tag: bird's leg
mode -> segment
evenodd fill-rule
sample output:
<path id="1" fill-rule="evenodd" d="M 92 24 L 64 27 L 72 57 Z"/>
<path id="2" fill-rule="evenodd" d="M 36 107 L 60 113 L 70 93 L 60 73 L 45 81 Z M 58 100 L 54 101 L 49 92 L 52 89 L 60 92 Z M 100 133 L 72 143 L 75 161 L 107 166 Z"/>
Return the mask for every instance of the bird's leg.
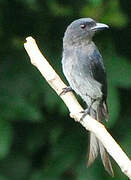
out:
<path id="1" fill-rule="evenodd" d="M 70 87 L 72 86 L 68 86 L 64 88 L 63 87 L 61 94 L 60 92 L 60 96 L 63 95 L 64 95 L 68 92 L 72 91 L 74 90 Z"/>
<path id="2" fill-rule="evenodd" d="M 91 115 L 90 114 L 90 111 L 93 104 L 97 99 L 95 99 L 91 98 L 91 103 L 89 107 L 88 107 L 83 111 L 80 112 L 84 114 L 82 116 L 80 120 L 80 121 L 84 119 L 87 114 Z"/>
<path id="3" fill-rule="evenodd" d="M 85 117 L 86 115 L 90 113 L 90 107 L 87 107 L 86 109 L 80 112 L 81 113 L 83 114 L 81 118 L 80 119 L 81 122 Z"/>

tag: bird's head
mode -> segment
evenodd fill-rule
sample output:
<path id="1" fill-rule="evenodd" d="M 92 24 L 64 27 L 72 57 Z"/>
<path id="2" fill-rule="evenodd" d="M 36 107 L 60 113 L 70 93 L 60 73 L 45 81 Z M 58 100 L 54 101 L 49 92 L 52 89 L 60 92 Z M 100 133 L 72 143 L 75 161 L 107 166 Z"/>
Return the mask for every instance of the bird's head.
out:
<path id="1" fill-rule="evenodd" d="M 96 31 L 106 29 L 104 28 L 109 28 L 109 26 L 105 24 L 101 23 L 97 23 L 97 22 L 90 18 L 83 18 L 76 20 L 71 23 L 67 28 L 65 32 L 64 41 L 68 41 L 68 43 L 75 43 L 80 42 L 84 40 L 85 41 L 91 41 L 93 36 Z"/>

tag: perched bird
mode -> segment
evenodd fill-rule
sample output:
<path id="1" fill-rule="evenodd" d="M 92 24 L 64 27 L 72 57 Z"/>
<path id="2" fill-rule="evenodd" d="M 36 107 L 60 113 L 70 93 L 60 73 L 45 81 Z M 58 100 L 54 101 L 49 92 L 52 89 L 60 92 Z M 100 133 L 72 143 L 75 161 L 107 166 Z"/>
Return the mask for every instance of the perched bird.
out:
<path id="1" fill-rule="evenodd" d="M 69 83 L 69 87 L 63 90 L 67 92 L 71 90 L 75 91 L 85 102 L 88 108 L 84 111 L 84 114 L 88 114 L 96 120 L 101 121 L 108 118 L 108 110 L 106 101 L 107 95 L 107 86 L 106 73 L 101 54 L 92 40 L 92 38 L 97 30 L 102 30 L 109 27 L 105 24 L 99 23 L 90 18 L 82 18 L 72 22 L 67 28 L 64 35 L 63 42 L 63 47 L 62 66 L 64 74 L 66 78 Z M 100 141 L 96 137 L 91 131 L 90 136 L 90 144 L 88 162 L 88 167 L 92 164 L 100 151 L 101 158 L 104 166 L 110 175 L 114 175 L 111 163 L 109 159 L 109 156 L 106 150 Z"/>

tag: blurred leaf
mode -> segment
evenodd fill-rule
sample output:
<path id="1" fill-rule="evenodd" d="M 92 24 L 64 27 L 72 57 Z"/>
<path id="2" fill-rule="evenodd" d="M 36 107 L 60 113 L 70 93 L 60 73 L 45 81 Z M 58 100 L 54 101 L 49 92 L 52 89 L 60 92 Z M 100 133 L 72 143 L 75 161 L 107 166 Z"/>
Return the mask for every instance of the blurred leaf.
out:
<path id="1" fill-rule="evenodd" d="M 93 6 L 97 6 L 102 4 L 103 0 L 89 0 L 89 1 Z"/>
<path id="2" fill-rule="evenodd" d="M 79 153 L 79 142 L 77 143 L 77 137 L 76 135 L 71 133 L 69 130 L 68 135 L 64 134 L 57 141 L 57 143 L 52 146 L 52 153 L 50 159 L 47 160 L 47 165 L 45 171 L 44 169 L 44 174 L 48 177 L 49 175 L 54 177 L 60 175 L 65 171 L 72 167 L 72 165 L 76 163 L 77 157 L 77 156 Z M 72 142 L 76 142 L 76 143 L 72 143 Z"/>
<path id="3" fill-rule="evenodd" d="M 82 9 L 81 11 L 81 15 L 85 17 L 91 17 L 98 21 L 104 22 L 109 24 L 110 25 L 117 27 L 122 27 L 126 26 L 128 22 L 128 18 L 127 18 L 126 14 L 124 14 L 120 7 L 120 2 L 117 0 L 111 0 L 107 2 L 105 2 L 101 0 L 91 0 L 90 3 L 86 4 Z"/>
<path id="4" fill-rule="evenodd" d="M 45 177 L 44 176 L 42 169 L 41 171 L 37 171 L 33 172 L 30 178 L 28 179 L 31 180 L 39 180 L 48 179 Z"/>
<path id="5" fill-rule="evenodd" d="M 2 159 L 6 157 L 10 151 L 10 150 L 12 143 L 13 137 L 13 133 L 11 125 L 7 122 L 2 120 L 0 120 L 0 159 Z"/>
<path id="6" fill-rule="evenodd" d="M 109 115 L 109 119 L 110 119 L 108 123 L 112 126 L 116 121 L 118 118 L 120 111 L 120 100 L 117 87 L 118 88 L 122 87 L 123 88 L 127 88 L 131 87 L 131 63 L 129 63 L 127 59 L 124 58 L 126 57 L 121 57 L 117 55 L 113 47 L 109 46 L 107 49 L 104 53 L 107 55 L 104 57 L 106 66 L 108 82 L 108 97 Z M 109 43 L 110 44 L 111 44 L 110 40 Z"/>
<path id="7" fill-rule="evenodd" d="M 122 145 L 124 150 L 125 150 L 129 157 L 131 157 L 131 140 L 130 142 L 131 138 L 131 133 L 129 130 L 128 134 L 127 132 L 125 137 L 124 135 L 124 138 L 122 140 Z M 122 131 L 121 134 L 122 136 L 124 132 L 124 131 Z M 123 129 L 125 130 L 127 128 Z M 128 120 L 127 117 L 126 119 Z M 129 119 L 129 121 L 130 121 L 130 120 Z M 122 129 L 122 128 L 121 127 L 121 129 Z"/>
<path id="8" fill-rule="evenodd" d="M 44 180 L 42 179 L 49 180 L 60 180 L 58 176 L 50 175 L 52 174 L 48 175 L 44 175 L 43 171 L 41 170 L 42 171 L 37 171 L 33 172 L 33 173 L 29 179 L 30 180 Z"/>
<path id="9" fill-rule="evenodd" d="M 92 163 L 94 164 L 90 167 L 87 167 L 85 163 L 85 159 L 84 161 L 82 160 L 78 163 L 80 164 L 77 164 L 75 171 L 77 175 L 77 176 L 76 180 L 86 180 L 88 179 L 93 180 L 97 180 L 95 179 L 99 180 L 103 179 L 101 177 L 101 170 L 102 164 L 98 165 L 98 163 L 103 163 L 100 161 L 98 162 L 98 160 L 100 157 L 96 159 L 95 163 Z"/>
<path id="10" fill-rule="evenodd" d="M 38 124 L 39 126 L 36 125 L 34 129 L 33 127 L 32 129 L 28 134 L 26 141 L 26 147 L 30 154 L 30 155 L 37 152 L 40 148 L 42 148 L 43 145 L 45 145 L 47 140 L 46 139 L 47 135 L 45 134 L 49 131 L 45 131 L 47 130 L 43 128 Z"/>
<path id="11" fill-rule="evenodd" d="M 22 3 L 23 5 L 23 3 L 27 6 L 29 7 L 27 8 L 34 10 L 38 10 L 39 8 L 38 4 L 36 0 L 27 0 L 25 1 L 21 0 L 17 0 L 17 1 Z"/>
<path id="12" fill-rule="evenodd" d="M 26 179 L 27 176 L 31 169 L 31 163 L 30 163 L 28 158 L 24 155 L 24 156 L 19 154 L 17 151 L 17 153 L 15 152 L 11 152 L 13 153 L 9 156 L 11 157 L 6 158 L 2 167 L 1 166 L 1 170 L 5 173 L 4 174 L 8 175 L 6 176 L 9 177 L 10 180 L 19 180 L 17 179 L 21 180 Z"/>
<path id="13" fill-rule="evenodd" d="M 21 49 L 23 49 L 23 39 L 18 38 L 20 37 L 16 37 L 12 39 L 12 45 L 16 48 L 18 48 L 18 50 Z"/>
<path id="14" fill-rule="evenodd" d="M 101 21 L 104 22 L 108 22 L 108 24 L 109 24 L 116 27 L 123 27 L 127 25 L 128 19 L 127 17 L 123 12 L 120 7 L 120 2 L 117 0 L 113 1 L 115 0 L 110 0 L 109 3 L 108 8 L 106 8 L 106 12 L 104 14 L 101 18 Z"/>
<path id="15" fill-rule="evenodd" d="M 47 106 L 48 106 L 49 109 L 52 109 L 57 107 L 57 104 L 59 107 L 59 104 L 60 100 L 61 102 L 60 97 L 59 98 L 50 86 L 47 86 L 46 88 L 44 100 L 44 104 Z"/>
<path id="16" fill-rule="evenodd" d="M 43 118 L 40 111 L 37 106 L 33 105 L 28 102 L 23 98 L 19 97 L 16 97 L 12 99 L 11 97 L 8 97 L 7 102 L 9 104 L 7 104 L 4 102 L 2 106 L 2 111 L 1 116 L 7 119 L 9 118 L 13 120 L 14 119 L 18 119 L 16 118 L 23 119 L 28 119 L 30 121 L 34 121 L 34 122 L 38 121 L 39 122 Z"/>
<path id="17" fill-rule="evenodd" d="M 63 6 L 63 5 L 59 3 L 55 0 L 51 1 L 53 0 L 49 0 L 48 3 L 48 5 L 51 11 L 51 13 L 54 13 L 52 14 L 56 16 L 60 16 L 71 15 L 72 14 L 72 10 L 70 6 L 66 7 L 68 6 Z"/>
<path id="18" fill-rule="evenodd" d="M 98 20 L 99 18 L 100 15 L 101 17 L 102 8 L 101 3 L 99 4 L 95 4 L 95 8 L 94 9 L 94 5 L 90 3 L 90 4 L 85 5 L 81 10 L 80 15 L 80 16 L 89 17 L 94 18 L 92 19 Z"/>
<path id="19" fill-rule="evenodd" d="M 9 180 L 6 176 L 0 175 L 0 180 Z"/>
<path id="20" fill-rule="evenodd" d="M 129 63 L 127 59 L 125 57 L 121 57 L 116 54 L 114 50 L 110 48 L 108 52 L 107 50 L 108 57 L 106 57 L 106 61 L 105 61 L 107 68 L 106 67 L 108 74 L 108 79 L 109 83 L 110 83 L 117 87 L 122 87 L 127 88 L 131 87 L 131 63 Z M 112 54 L 109 53 L 111 52 Z"/>
<path id="21" fill-rule="evenodd" d="M 59 127 L 55 127 L 51 130 L 50 137 L 50 141 L 52 145 L 56 143 L 58 143 L 56 142 L 60 139 L 59 138 L 63 131 L 63 128 Z"/>
<path id="22" fill-rule="evenodd" d="M 118 90 L 114 87 L 111 85 L 113 84 L 109 84 L 108 87 L 109 87 L 108 90 L 108 100 L 109 116 L 109 121 L 107 123 L 108 126 L 113 126 L 116 122 L 119 116 L 120 110 L 120 101 L 119 103 L 120 99 L 119 101 Z"/>
<path id="23" fill-rule="evenodd" d="M 43 180 L 43 172 L 41 171 L 35 171 L 35 173 L 34 171 L 29 179 L 30 180 Z"/>

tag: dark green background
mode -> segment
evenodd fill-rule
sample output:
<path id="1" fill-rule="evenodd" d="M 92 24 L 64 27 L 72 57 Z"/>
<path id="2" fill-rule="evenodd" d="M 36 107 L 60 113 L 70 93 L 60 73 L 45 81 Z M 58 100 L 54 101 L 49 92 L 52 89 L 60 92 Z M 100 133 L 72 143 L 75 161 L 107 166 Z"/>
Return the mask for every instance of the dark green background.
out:
<path id="1" fill-rule="evenodd" d="M 110 26 L 110 30 L 101 32 L 93 38 L 103 56 L 107 70 L 108 80 L 108 99 L 110 118 L 106 125 L 115 139 L 122 147 L 129 157 L 131 156 L 131 20 L 131 1 L 129 0 L 50 0 L 0 0 L 0 180 L 93 180 L 112 179 L 105 171 L 99 157 L 90 168 L 86 169 L 88 142 L 88 134 L 83 127 L 69 118 L 68 111 L 61 99 L 56 95 L 35 67 L 30 64 L 29 58 L 24 49 L 23 44 L 26 37 L 31 35 L 36 39 L 41 50 L 59 74 L 64 79 L 61 69 L 62 40 L 64 32 L 68 24 L 74 20 L 81 17 L 91 17 L 100 22 L 106 23 Z M 124 176 L 116 163 L 112 160 L 115 176 L 114 180 L 127 180 L 128 178 Z"/>

